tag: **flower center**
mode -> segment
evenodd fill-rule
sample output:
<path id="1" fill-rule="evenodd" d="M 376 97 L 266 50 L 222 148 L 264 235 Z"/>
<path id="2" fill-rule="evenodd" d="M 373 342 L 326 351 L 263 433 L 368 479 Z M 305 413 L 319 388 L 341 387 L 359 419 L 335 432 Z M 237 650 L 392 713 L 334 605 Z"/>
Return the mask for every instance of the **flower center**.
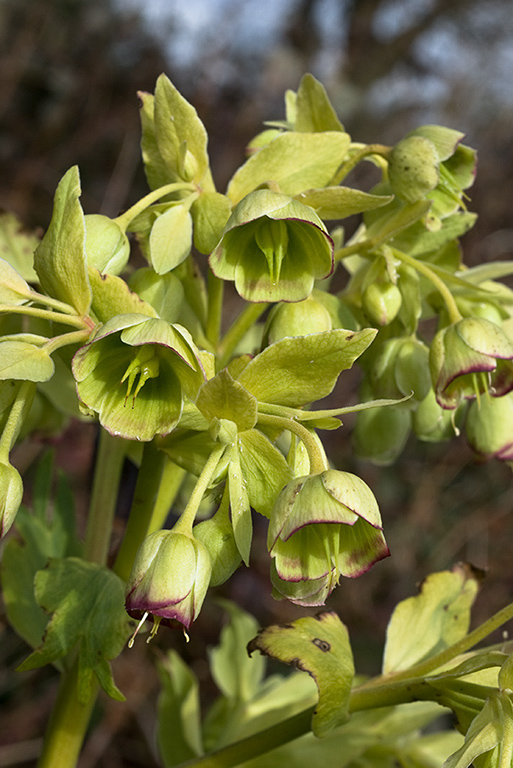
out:
<path id="1" fill-rule="evenodd" d="M 283 260 L 287 252 L 288 244 L 287 224 L 281 220 L 269 220 L 260 222 L 255 234 L 256 243 L 265 256 L 267 262 L 272 285 L 275 286 L 279 280 Z"/>
<path id="2" fill-rule="evenodd" d="M 148 379 L 155 378 L 159 375 L 159 361 L 155 349 L 155 345 L 142 345 L 135 350 L 133 359 L 128 366 L 121 380 L 121 384 L 127 380 L 127 391 L 125 396 L 124 405 L 131 394 L 136 380 L 138 380 L 132 395 L 132 408 L 134 408 L 136 398 L 139 392 Z"/>

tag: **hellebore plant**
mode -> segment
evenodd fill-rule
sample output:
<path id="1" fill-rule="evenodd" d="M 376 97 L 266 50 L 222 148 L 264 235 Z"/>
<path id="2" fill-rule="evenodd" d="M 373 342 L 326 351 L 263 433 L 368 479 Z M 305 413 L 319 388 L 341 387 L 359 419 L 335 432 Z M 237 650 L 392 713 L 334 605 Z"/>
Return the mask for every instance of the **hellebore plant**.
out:
<path id="1" fill-rule="evenodd" d="M 1 582 L 8 621 L 32 650 L 18 668 L 22 672 L 51 663 L 63 675 L 38 762 L 39 768 L 73 768 L 78 761 L 99 686 L 113 699 L 123 699 L 109 664 L 153 621 L 150 640 L 162 623 L 193 635 L 202 605 L 241 567 L 268 567 L 273 597 L 302 606 L 323 606 L 343 578 L 357 578 L 389 554 L 377 498 L 363 479 L 328 456 L 318 433 L 341 428 L 344 415 L 355 412 L 354 450 L 380 465 L 393 463 L 412 434 L 424 441 L 448 440 L 463 429 L 477 456 L 513 462 L 513 291 L 495 279 L 513 274 L 511 263 L 465 268 L 459 241 L 476 220 L 466 207 L 477 158 L 457 130 L 423 125 L 391 146 L 355 142 L 341 124 L 323 86 L 309 74 L 286 96 L 285 115 L 250 142 L 247 157 L 222 193 L 216 189 L 207 149 L 207 133 L 195 110 L 163 74 L 153 94 L 141 94 L 142 158 L 150 191 L 116 218 L 82 211 L 79 169 L 71 167 L 57 187 L 52 219 L 43 238 L 26 232 L 11 214 L 0 215 L 4 246 L 0 263 L 0 532 L 4 539 Z M 470 610 L 481 580 L 475 568 L 462 565 L 426 577 L 417 596 L 399 603 L 388 625 L 382 674 L 368 680 L 356 675 L 348 631 L 330 610 L 258 631 L 255 620 L 232 603 L 222 603 L 231 617 L 210 657 L 212 677 L 222 693 L 208 710 L 200 706 L 195 675 L 175 651 L 160 654 L 162 692 L 157 713 L 157 742 L 162 765 L 203 768 L 288 765 L 403 766 L 465 768 L 471 764 L 510 768 L 512 752 L 511 643 L 471 650 L 513 616 L 512 604 L 469 633 Z M 95 427 L 99 440 L 84 542 L 76 535 L 69 489 L 61 477 L 53 494 L 51 452 L 39 459 L 29 508 L 24 506 L 22 472 L 38 452 L 26 446 L 60 438 L 70 420 Z M 370 192 L 343 185 L 351 169 L 369 158 L 382 177 Z M 125 460 L 137 470 L 128 518 L 115 521 Z M 245 646 L 297 667 L 295 674 L 264 679 L 262 658 L 249 658 Z M 357 364 L 360 372 L 360 402 L 346 389 L 335 389 L 340 376 Z M 456 713 L 457 730 L 422 733 L 443 711 Z M 234 320 L 224 301 L 225 282 L 232 282 L 244 303 Z M 254 521 L 267 525 L 268 552 L 259 552 Z M 357 215 L 362 219 L 350 238 L 336 222 Z M 138 268 L 128 262 L 135 243 L 147 264 Z M 310 672 L 317 694 L 299 670 Z M 169 642 L 163 629 L 155 643 Z"/>

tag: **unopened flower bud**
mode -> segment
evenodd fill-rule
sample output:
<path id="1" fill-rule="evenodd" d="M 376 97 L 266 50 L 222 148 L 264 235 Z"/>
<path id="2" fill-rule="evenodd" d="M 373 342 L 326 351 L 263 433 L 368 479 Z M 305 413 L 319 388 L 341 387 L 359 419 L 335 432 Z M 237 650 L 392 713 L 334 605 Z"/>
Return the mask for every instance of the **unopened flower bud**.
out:
<path id="1" fill-rule="evenodd" d="M 21 477 L 18 471 L 9 463 L 1 462 L 0 465 L 0 539 L 4 536 L 10 528 L 13 523 L 22 500 L 23 492 L 23 486 Z"/>
<path id="2" fill-rule="evenodd" d="M 98 214 L 90 214 L 85 216 L 86 235 L 85 246 L 88 265 L 97 269 L 102 273 L 119 275 L 127 264 L 130 254 L 130 243 L 125 233 L 116 222 L 106 216 Z"/>
<path id="3" fill-rule="evenodd" d="M 415 135 L 404 138 L 393 147 L 389 162 L 389 180 L 395 194 L 405 202 L 412 203 L 422 199 L 425 195 L 436 187 L 439 181 L 439 157 L 435 146 L 432 141 L 422 136 Z"/>

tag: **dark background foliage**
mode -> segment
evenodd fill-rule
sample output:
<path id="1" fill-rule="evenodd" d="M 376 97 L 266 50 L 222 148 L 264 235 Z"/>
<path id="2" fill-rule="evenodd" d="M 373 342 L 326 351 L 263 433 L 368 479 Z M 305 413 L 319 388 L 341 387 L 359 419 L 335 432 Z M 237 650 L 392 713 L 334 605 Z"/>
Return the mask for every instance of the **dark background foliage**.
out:
<path id="1" fill-rule="evenodd" d="M 511 258 L 513 247 L 512 202 L 513 196 L 513 20 L 509 0 L 288 0 L 281 3 L 259 0 L 203 0 L 147 2 L 103 0 L 0 0 L 0 206 L 16 213 L 29 228 L 49 225 L 54 189 L 70 165 L 80 165 L 85 211 L 116 215 L 147 191 L 140 159 L 137 90 L 151 90 L 163 70 L 197 109 L 207 128 L 214 175 L 220 191 L 244 157 L 244 147 L 266 119 L 282 119 L 284 90 L 296 87 L 303 72 L 310 71 L 323 81 L 345 126 L 355 140 L 393 143 L 417 124 L 440 123 L 465 131 L 467 143 L 479 149 L 478 175 L 469 207 L 479 213 L 478 223 L 463 241 L 466 262 Z M 512 598 L 511 543 L 513 537 L 510 470 L 496 463 L 477 467 L 462 436 L 447 445 L 423 445 L 411 441 L 397 465 L 380 469 L 352 456 L 349 423 L 328 439 L 335 466 L 358 472 L 371 486 L 379 500 L 392 557 L 358 580 L 343 583 L 328 601 L 348 624 L 361 671 L 377 672 L 386 623 L 394 603 L 415 591 L 415 585 L 431 571 L 447 568 L 462 559 L 489 570 L 476 610 L 476 619 L 485 617 Z M 207 602 L 186 646 L 180 635 L 162 629 L 150 648 L 141 642 L 115 662 L 116 680 L 129 699 L 124 706 L 101 699 L 93 733 L 79 766 L 157 766 L 153 735 L 154 702 L 158 685 L 152 663 L 169 646 L 181 649 L 211 693 L 205 649 L 217 640 L 220 610 Z M 56 676 L 50 669 L 19 675 L 12 671 L 28 650 L 9 629 L 2 611 L 0 625 L 0 765 L 33 766 L 55 690 Z M 270 597 L 264 526 L 255 520 L 260 547 L 255 550 L 252 569 L 240 571 L 221 591 L 266 623 L 289 620 L 304 612 Z M 78 514 L 85 510 L 95 444 L 95 428 L 72 425 L 53 445 L 78 494 Z M 342 377 L 335 396 L 344 403 L 355 397 L 354 386 Z M 17 465 L 27 465 L 45 445 L 22 446 Z M 361 171 L 355 181 L 367 189 L 373 179 Z M 126 474 L 127 498 L 132 477 Z"/>

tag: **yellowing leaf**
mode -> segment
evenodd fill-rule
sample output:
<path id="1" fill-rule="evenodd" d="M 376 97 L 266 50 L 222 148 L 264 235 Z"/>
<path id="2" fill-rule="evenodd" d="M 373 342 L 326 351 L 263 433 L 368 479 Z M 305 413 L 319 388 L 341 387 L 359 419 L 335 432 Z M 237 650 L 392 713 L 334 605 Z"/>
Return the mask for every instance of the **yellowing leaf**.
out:
<path id="1" fill-rule="evenodd" d="M 248 645 L 249 654 L 255 650 L 305 671 L 313 677 L 319 690 L 319 700 L 312 719 L 312 730 L 316 736 L 322 737 L 348 720 L 348 710 L 349 698 L 354 672 L 353 659 L 347 629 L 334 612 L 324 612 L 317 615 L 299 619 L 288 624 L 270 626 L 260 632 Z"/>

